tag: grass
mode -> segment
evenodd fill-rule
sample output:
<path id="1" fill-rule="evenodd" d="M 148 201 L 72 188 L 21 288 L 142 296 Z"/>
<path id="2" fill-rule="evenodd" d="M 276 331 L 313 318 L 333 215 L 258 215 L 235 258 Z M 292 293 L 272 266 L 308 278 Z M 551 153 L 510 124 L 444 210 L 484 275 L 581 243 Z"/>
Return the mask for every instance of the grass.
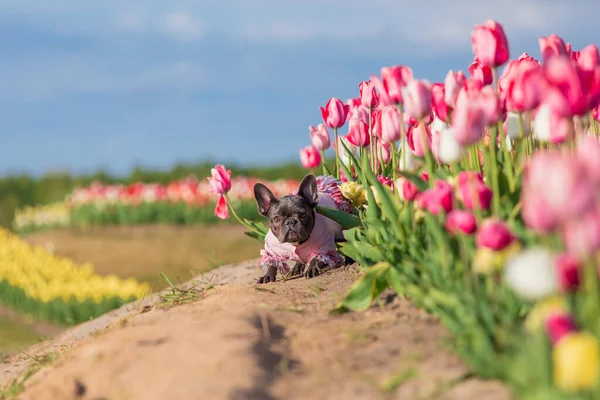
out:
<path id="1" fill-rule="evenodd" d="M 21 376 L 16 379 L 8 386 L 4 390 L 0 391 L 0 400 L 16 399 L 24 390 L 26 381 L 42 368 L 56 359 L 56 353 L 48 353 L 42 356 L 33 356 L 25 352 L 22 352 L 34 361 L 31 365 Z"/>
<path id="2" fill-rule="evenodd" d="M 166 281 L 169 286 L 165 293 L 160 294 L 161 302 L 156 306 L 160 308 L 167 308 L 196 301 L 205 295 L 209 290 L 214 289 L 214 285 L 211 283 L 210 278 L 202 281 L 195 280 L 188 284 L 180 282 L 176 285 L 163 273 L 161 273 L 161 277 Z"/>

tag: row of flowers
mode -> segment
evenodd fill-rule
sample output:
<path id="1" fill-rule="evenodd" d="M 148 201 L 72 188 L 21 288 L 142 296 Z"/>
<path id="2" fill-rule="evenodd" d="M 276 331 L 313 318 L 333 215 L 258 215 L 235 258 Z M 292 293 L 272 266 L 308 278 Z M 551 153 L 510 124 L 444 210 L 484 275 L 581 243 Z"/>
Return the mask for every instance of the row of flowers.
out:
<path id="1" fill-rule="evenodd" d="M 193 177 L 163 185 L 154 183 L 134 183 L 130 185 L 108 185 L 96 182 L 87 187 L 79 188 L 67 196 L 65 202 L 24 208 L 16 211 L 12 228 L 19 233 L 70 226 L 126 225 L 160 223 L 169 224 L 207 224 L 219 221 L 212 212 L 216 199 L 210 192 L 210 185 L 207 180 L 199 181 Z M 289 193 L 298 183 L 294 180 L 282 180 L 270 182 L 253 178 L 237 177 L 234 181 L 234 186 L 229 197 L 241 207 L 240 214 L 247 218 L 257 218 L 256 206 L 253 197 L 252 187 L 259 181 L 269 185 L 278 193 Z"/>
<path id="2" fill-rule="evenodd" d="M 382 67 L 381 75 L 359 84 L 359 96 L 346 102 L 333 98 L 322 109 L 323 123 L 309 128 L 312 144 L 301 151 L 301 162 L 309 169 L 321 168 L 324 155 L 333 142 L 336 161 L 335 175 L 341 180 L 340 189 L 354 204 L 361 220 L 354 225 L 333 213 L 328 215 L 344 223 L 347 242 L 341 244 L 340 251 L 358 261 L 365 270 L 337 310 L 365 310 L 388 286 L 437 316 L 454 336 L 453 346 L 478 375 L 507 380 L 518 396 L 528 399 L 577 399 L 600 398 L 600 144 L 599 140 L 600 56 L 595 44 L 576 52 L 556 34 L 540 39 L 541 62 L 526 54 L 510 61 L 509 45 L 501 24 L 491 20 L 474 28 L 471 38 L 475 59 L 468 69 L 470 77 L 461 71 L 449 71 L 444 82 L 433 83 L 415 78 L 409 66 Z M 227 198 L 229 173 L 220 165 L 213 170 L 212 189 L 225 200 L 214 212 L 222 218 L 236 212 Z M 238 218 L 259 240 L 267 228 Z M 338 130 L 348 124 L 348 133 L 342 136 Z"/>
<path id="3" fill-rule="evenodd" d="M 0 302 L 33 317 L 60 323 L 71 324 L 85 321 L 103 314 L 123 304 L 142 297 L 150 292 L 149 284 L 140 283 L 132 278 L 123 280 L 113 275 L 105 276 L 96 275 L 91 264 L 78 265 L 68 258 L 55 256 L 43 247 L 31 245 L 5 230 L 0 230 Z"/>

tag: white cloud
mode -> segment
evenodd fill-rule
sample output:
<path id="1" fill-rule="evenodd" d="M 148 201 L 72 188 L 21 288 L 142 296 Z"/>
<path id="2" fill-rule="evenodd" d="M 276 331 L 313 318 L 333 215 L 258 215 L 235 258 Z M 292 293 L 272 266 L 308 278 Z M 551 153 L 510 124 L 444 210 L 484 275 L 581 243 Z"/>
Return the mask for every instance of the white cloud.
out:
<path id="1" fill-rule="evenodd" d="M 203 38 L 205 35 L 206 31 L 205 27 L 188 12 L 172 12 L 165 17 L 164 29 L 167 34 L 178 40 L 187 41 L 191 41 Z"/>

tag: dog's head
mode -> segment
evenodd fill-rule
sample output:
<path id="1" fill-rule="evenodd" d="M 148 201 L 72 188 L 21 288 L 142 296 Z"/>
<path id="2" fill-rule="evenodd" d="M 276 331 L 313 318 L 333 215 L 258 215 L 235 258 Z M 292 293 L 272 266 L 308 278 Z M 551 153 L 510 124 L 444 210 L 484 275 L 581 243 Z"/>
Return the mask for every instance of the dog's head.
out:
<path id="1" fill-rule="evenodd" d="M 315 225 L 315 208 L 318 202 L 318 192 L 316 179 L 313 174 L 306 175 L 300 185 L 297 195 L 291 195 L 283 197 L 279 199 L 264 185 L 259 183 L 254 186 L 254 192 L 260 214 L 268 218 L 271 230 L 281 243 L 302 243 L 308 239 Z"/>

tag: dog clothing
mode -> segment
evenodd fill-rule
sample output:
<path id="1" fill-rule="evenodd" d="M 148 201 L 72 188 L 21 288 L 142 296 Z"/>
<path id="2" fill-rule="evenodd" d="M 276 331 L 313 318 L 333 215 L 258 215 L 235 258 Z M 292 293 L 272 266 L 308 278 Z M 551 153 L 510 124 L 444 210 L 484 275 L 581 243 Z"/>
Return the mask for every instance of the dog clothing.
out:
<path id="1" fill-rule="evenodd" d="M 259 265 L 266 270 L 268 266 L 276 266 L 280 274 L 287 274 L 290 270 L 289 262 L 309 263 L 313 258 L 319 258 L 329 265 L 335 268 L 342 266 L 345 260 L 337 253 L 335 238 L 341 234 L 342 228 L 338 223 L 320 214 L 315 212 L 315 225 L 308 239 L 301 244 L 284 243 L 280 242 L 270 229 L 266 235 L 264 248 L 261 252 L 261 259 Z M 341 182 L 330 176 L 320 176 L 316 178 L 318 191 L 318 205 L 322 207 L 334 208 L 344 212 L 353 213 L 352 203 L 343 196 L 339 188 Z M 290 194 L 297 195 L 297 189 Z"/>

